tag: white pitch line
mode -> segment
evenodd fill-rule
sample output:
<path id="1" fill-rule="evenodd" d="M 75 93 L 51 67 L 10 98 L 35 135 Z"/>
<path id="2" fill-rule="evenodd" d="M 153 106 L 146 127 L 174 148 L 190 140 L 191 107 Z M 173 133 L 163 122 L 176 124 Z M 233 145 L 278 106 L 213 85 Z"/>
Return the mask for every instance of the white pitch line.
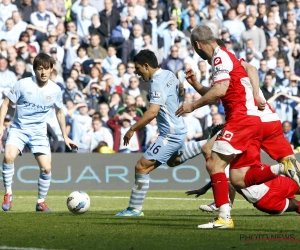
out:
<path id="1" fill-rule="evenodd" d="M 31 248 L 17 247 L 1 246 L 0 245 L 0 249 L 9 250 L 58 250 L 58 249 L 53 249 L 37 248 Z M 60 249 L 59 250 L 63 250 L 64 249 Z"/>
<path id="2" fill-rule="evenodd" d="M 147 197 L 144 199 L 149 200 L 165 200 L 184 201 L 194 201 L 201 200 L 206 201 L 210 201 L 213 199 L 203 198 L 177 198 L 159 197 Z M 129 196 L 90 196 L 91 199 L 129 199 Z M 36 196 L 17 196 L 17 198 L 36 198 Z M 54 196 L 48 195 L 47 198 L 63 198 L 63 196 Z M 236 199 L 233 201 L 244 202 L 245 202 L 245 200 Z"/>

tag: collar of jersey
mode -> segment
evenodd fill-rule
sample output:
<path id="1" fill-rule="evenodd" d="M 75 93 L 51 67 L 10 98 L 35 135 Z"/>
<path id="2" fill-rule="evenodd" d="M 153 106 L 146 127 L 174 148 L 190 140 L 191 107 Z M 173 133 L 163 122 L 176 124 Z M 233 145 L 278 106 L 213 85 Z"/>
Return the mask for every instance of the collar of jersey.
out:
<path id="1" fill-rule="evenodd" d="M 151 79 L 152 79 L 156 76 L 160 74 L 162 71 L 162 69 L 160 68 L 153 74 Z"/>

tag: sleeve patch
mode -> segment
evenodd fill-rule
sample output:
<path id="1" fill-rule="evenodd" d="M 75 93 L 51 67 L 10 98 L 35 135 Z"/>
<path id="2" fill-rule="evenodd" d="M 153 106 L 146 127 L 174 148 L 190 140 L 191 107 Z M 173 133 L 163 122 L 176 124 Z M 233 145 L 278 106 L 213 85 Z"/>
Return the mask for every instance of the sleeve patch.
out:
<path id="1" fill-rule="evenodd" d="M 152 93 L 151 91 L 151 98 L 155 100 L 155 99 L 159 99 L 161 97 L 161 93 L 157 91 L 153 91 Z"/>

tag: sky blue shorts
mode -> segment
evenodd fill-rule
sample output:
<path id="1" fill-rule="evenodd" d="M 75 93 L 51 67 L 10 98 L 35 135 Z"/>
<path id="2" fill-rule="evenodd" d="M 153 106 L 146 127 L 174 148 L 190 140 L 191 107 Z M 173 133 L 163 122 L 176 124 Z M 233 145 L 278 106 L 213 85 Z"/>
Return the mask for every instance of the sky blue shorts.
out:
<path id="1" fill-rule="evenodd" d="M 22 155 L 22 152 L 26 144 L 28 146 L 33 154 L 43 154 L 51 156 L 51 151 L 50 147 L 49 140 L 46 134 L 37 133 L 36 131 L 22 131 L 21 129 L 11 128 L 10 127 L 8 134 L 8 138 L 6 142 L 6 145 L 13 145 L 17 147 L 21 153 L 18 155 Z"/>
<path id="2" fill-rule="evenodd" d="M 156 139 L 154 143 L 152 143 L 143 155 L 146 159 L 151 160 L 155 160 L 163 164 L 167 162 L 170 158 L 170 157 L 174 155 L 179 155 L 183 153 L 185 146 L 185 140 L 187 136 L 186 132 L 183 134 L 176 135 L 170 134 L 163 136 L 159 135 L 157 139 Z"/>

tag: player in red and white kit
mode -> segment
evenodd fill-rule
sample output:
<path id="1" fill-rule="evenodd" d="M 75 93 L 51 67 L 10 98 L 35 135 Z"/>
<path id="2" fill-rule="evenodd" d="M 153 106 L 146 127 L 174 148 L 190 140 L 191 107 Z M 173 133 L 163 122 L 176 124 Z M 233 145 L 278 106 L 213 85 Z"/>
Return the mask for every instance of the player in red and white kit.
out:
<path id="1" fill-rule="evenodd" d="M 260 165 L 260 148 L 262 133 L 261 128 L 261 121 L 257 114 L 257 110 L 252 92 L 252 87 L 245 70 L 238 59 L 231 53 L 224 49 L 219 47 L 209 27 L 205 26 L 198 26 L 192 31 L 191 41 L 196 52 L 203 58 L 212 62 L 212 68 L 214 84 L 210 89 L 201 85 L 197 91 L 202 95 L 202 98 L 191 104 L 183 104 L 176 113 L 179 116 L 185 113 L 191 112 L 195 109 L 214 102 L 220 98 L 224 106 L 226 115 L 226 121 L 223 131 L 217 138 L 213 146 L 211 156 L 208 160 L 206 166 L 211 177 L 214 196 L 217 205 L 220 209 L 219 217 L 209 223 L 197 226 L 200 228 L 233 228 L 234 226 L 230 214 L 230 209 L 228 197 L 228 184 L 224 169 L 230 162 L 230 179 L 232 184 L 237 188 L 243 188 L 263 183 L 274 178 L 279 174 L 284 174 L 292 178 L 299 183 L 299 178 L 296 173 L 299 171 L 294 163 L 288 158 L 284 160 L 282 164 L 271 166 L 264 165 L 264 168 L 255 167 Z"/>

